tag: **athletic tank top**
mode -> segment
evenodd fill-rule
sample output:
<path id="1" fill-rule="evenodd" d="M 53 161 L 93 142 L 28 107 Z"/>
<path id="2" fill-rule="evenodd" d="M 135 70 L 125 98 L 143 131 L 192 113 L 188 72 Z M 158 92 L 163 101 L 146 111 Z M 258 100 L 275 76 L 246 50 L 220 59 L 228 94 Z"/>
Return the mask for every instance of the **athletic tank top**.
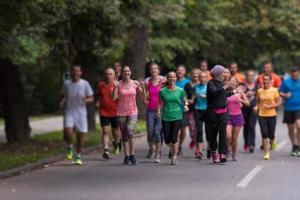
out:
<path id="1" fill-rule="evenodd" d="M 121 80 L 119 83 L 118 100 L 117 115 L 120 116 L 124 116 L 137 115 L 138 113 L 136 102 L 136 90 L 137 86 L 132 79 L 130 83 L 126 88 L 126 84 Z"/>
<path id="2" fill-rule="evenodd" d="M 148 100 L 148 104 L 147 109 L 150 110 L 157 110 L 157 108 L 159 100 L 159 94 L 161 86 L 160 80 L 159 82 L 158 80 L 158 84 L 154 86 L 152 83 L 152 82 L 151 78 L 148 83 L 148 95 L 149 93 Z"/>
<path id="3" fill-rule="evenodd" d="M 236 94 L 234 95 L 233 95 L 227 98 L 227 105 L 229 113 L 230 116 L 234 116 L 239 115 L 242 113 L 241 109 L 242 105 L 238 96 L 236 96 L 240 94 Z"/>

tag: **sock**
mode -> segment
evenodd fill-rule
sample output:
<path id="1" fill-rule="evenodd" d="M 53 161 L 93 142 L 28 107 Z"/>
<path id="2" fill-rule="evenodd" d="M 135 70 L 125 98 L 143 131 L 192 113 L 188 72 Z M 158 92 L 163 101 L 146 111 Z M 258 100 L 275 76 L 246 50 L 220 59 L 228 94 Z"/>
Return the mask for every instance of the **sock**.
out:
<path id="1" fill-rule="evenodd" d="M 73 148 L 73 144 L 71 143 L 72 144 L 68 144 L 67 147 L 69 148 Z"/>
<path id="2" fill-rule="evenodd" d="M 104 152 L 108 152 L 108 151 L 107 147 L 105 150 L 104 148 Z"/>
<path id="3" fill-rule="evenodd" d="M 79 153 L 77 153 L 77 157 L 81 157 L 81 154 Z"/>

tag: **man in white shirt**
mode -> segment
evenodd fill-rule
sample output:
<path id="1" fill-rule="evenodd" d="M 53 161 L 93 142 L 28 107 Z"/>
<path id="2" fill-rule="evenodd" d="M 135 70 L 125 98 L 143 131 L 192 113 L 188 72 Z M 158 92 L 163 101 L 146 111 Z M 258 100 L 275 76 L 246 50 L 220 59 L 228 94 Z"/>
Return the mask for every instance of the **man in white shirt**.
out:
<path id="1" fill-rule="evenodd" d="M 76 148 L 76 152 L 77 154 L 75 160 L 75 164 L 79 165 L 82 164 L 81 157 L 81 153 L 83 146 L 83 139 L 84 133 L 87 133 L 88 131 L 87 115 L 86 104 L 93 102 L 93 92 L 89 84 L 86 80 L 81 79 L 82 72 L 81 70 L 81 66 L 77 65 L 74 65 L 71 70 L 71 80 L 65 82 L 62 89 L 60 105 L 64 112 L 64 139 L 67 145 L 67 153 L 66 155 L 67 159 L 72 160 L 73 158 L 73 150 L 72 137 L 74 128 L 75 128 L 77 141 Z"/>

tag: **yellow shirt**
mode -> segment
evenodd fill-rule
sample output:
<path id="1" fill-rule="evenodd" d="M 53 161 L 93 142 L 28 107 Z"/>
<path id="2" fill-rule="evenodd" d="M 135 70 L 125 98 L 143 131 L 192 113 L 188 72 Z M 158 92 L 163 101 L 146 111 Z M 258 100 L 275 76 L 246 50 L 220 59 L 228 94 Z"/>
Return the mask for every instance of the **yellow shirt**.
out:
<path id="1" fill-rule="evenodd" d="M 277 102 L 275 101 L 278 97 L 279 99 L 279 93 L 277 89 L 272 87 L 268 89 L 260 88 L 259 90 L 258 88 L 257 95 L 259 103 L 258 106 L 258 115 L 262 117 L 269 117 L 276 116 L 276 108 L 272 108 L 268 109 L 264 107 L 265 104 L 269 105 L 273 105 Z"/>

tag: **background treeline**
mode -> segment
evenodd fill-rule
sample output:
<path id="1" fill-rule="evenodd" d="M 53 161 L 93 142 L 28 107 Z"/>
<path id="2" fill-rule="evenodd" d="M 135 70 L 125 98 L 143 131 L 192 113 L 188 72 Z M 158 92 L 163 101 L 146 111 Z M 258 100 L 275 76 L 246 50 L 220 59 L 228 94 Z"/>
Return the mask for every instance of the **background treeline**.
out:
<path id="1" fill-rule="evenodd" d="M 300 0 L 162 0 L 0 0 L 0 91 L 2 114 L 5 118 L 10 118 L 3 113 L 9 112 L 14 113 L 37 114 L 54 112 L 58 110 L 58 99 L 63 76 L 67 69 L 74 63 L 80 63 L 84 69 L 84 76 L 93 86 L 101 76 L 104 68 L 111 66 L 116 61 L 132 66 L 135 78 L 144 75 L 146 63 L 151 62 L 156 62 L 168 69 L 182 63 L 191 68 L 199 65 L 199 60 L 204 58 L 208 60 L 210 65 L 221 63 L 225 65 L 234 60 L 239 63 L 240 69 L 257 68 L 263 60 L 272 59 L 278 69 L 286 70 L 289 66 L 299 63 L 300 53 L 299 49 L 300 39 Z M 12 101 L 13 97 L 19 101 Z M 15 109 L 12 104 L 17 104 Z"/>

